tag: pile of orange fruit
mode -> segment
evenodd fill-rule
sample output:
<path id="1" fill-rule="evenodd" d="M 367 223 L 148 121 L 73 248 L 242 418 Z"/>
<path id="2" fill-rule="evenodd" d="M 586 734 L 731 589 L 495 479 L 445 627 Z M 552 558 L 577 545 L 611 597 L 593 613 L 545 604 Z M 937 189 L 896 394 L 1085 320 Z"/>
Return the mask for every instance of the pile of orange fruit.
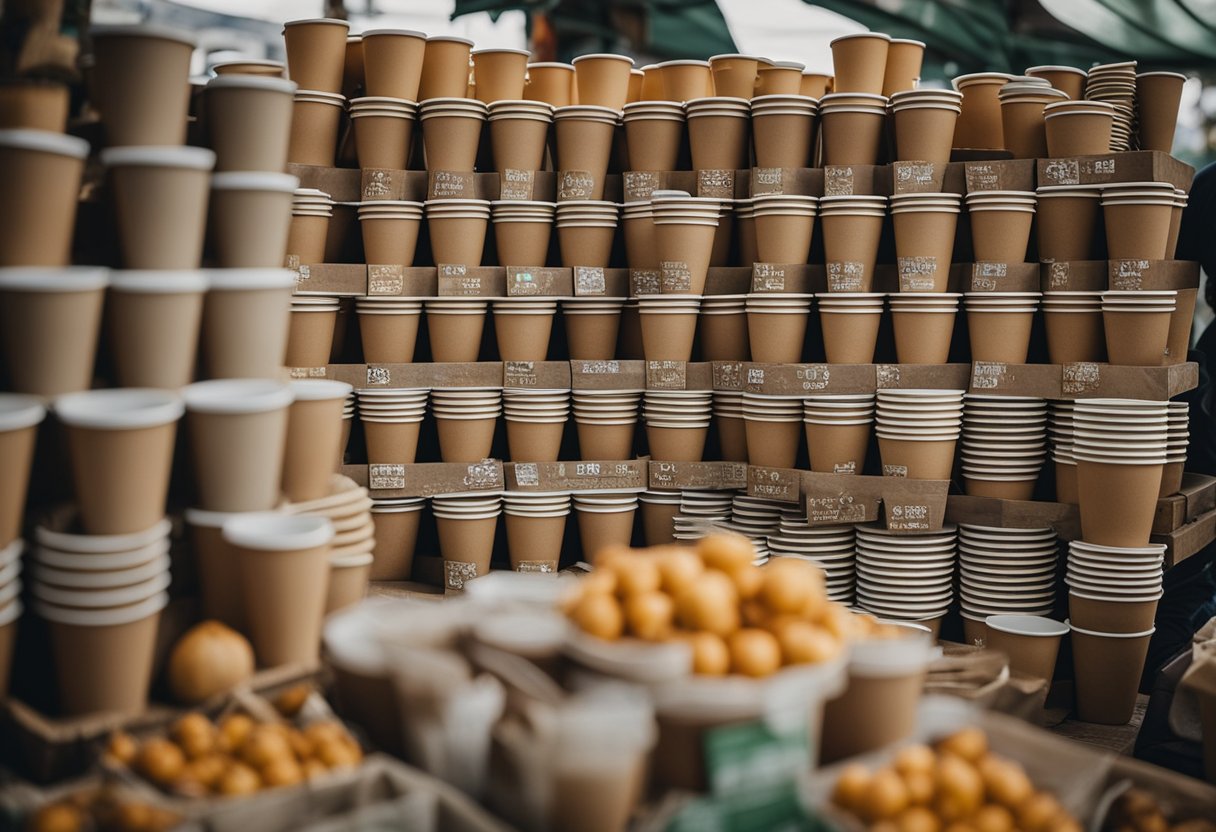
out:
<path id="1" fill-rule="evenodd" d="M 872 772 L 861 764 L 849 764 L 840 774 L 831 797 L 834 804 L 862 820 L 872 832 L 1071 832 L 1083 832 L 1080 824 L 1051 793 L 1037 790 L 1021 765 L 991 752 L 986 734 L 978 728 L 965 728 L 931 746 L 913 744 L 898 751 L 891 764 Z"/>
<path id="2" fill-rule="evenodd" d="M 773 558 L 761 567 L 754 564 L 755 550 L 749 539 L 736 534 L 714 534 L 701 539 L 695 547 L 660 546 L 637 550 L 624 547 L 606 548 L 594 556 L 592 573 L 579 582 L 568 603 L 567 614 L 582 631 L 607 641 L 631 637 L 649 642 L 686 641 L 692 649 L 694 673 L 718 676 L 732 674 L 763 678 L 789 665 L 826 662 L 840 655 L 851 639 L 895 635 L 898 631 L 828 600 L 822 571 L 812 563 L 792 558 Z"/>

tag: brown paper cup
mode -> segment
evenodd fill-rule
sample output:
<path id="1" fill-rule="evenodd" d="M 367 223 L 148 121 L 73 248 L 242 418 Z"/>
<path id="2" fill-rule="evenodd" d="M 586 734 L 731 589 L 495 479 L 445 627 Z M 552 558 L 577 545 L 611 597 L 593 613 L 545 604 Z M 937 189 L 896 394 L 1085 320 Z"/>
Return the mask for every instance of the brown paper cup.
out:
<path id="1" fill-rule="evenodd" d="M 207 280 L 202 273 L 176 272 L 114 272 L 107 306 L 117 380 L 124 387 L 148 387 L 177 390 L 193 381 Z"/>
<path id="2" fill-rule="evenodd" d="M 1171 365 L 1185 362 L 1191 341 L 1191 335 L 1198 289 L 1177 289 L 1175 312 L 1171 316 L 1167 344 L 1165 364 Z"/>
<path id="3" fill-rule="evenodd" d="M 871 292 L 880 239 L 884 221 L 883 217 L 870 214 L 850 214 L 826 212 L 819 216 L 829 274 L 829 291 Z"/>
<path id="4" fill-rule="evenodd" d="M 1043 316 L 1047 341 L 1049 360 L 1056 364 L 1106 361 L 1105 339 L 1101 312 L 1096 310 L 1091 312 L 1057 312 L 1046 306 Z"/>
<path id="5" fill-rule="evenodd" d="M 298 178 L 284 174 L 252 172 L 213 174 L 210 204 L 210 230 L 214 245 L 217 265 L 223 268 L 275 268 L 284 263 L 292 217 L 291 212 L 293 191 L 298 187 Z"/>
<path id="6" fill-rule="evenodd" d="M 883 94 L 891 38 L 878 33 L 864 33 L 859 35 L 847 35 L 833 40 L 830 45 L 832 51 L 836 92 L 857 92 L 873 94 Z M 900 58 L 904 56 L 900 50 L 892 69 L 898 71 Z"/>
<path id="7" fill-rule="evenodd" d="M 681 510 L 678 501 L 670 503 L 666 502 L 658 503 L 642 499 L 640 503 L 640 510 L 642 517 L 643 538 L 647 546 L 654 546 L 670 544 L 676 542 L 673 533 L 674 517 Z"/>
<path id="8" fill-rule="evenodd" d="M 421 124 L 427 171 L 439 170 L 473 172 L 478 151 L 482 129 L 486 121 L 485 113 L 462 110 L 449 113 L 436 111 L 443 105 L 436 101 L 423 107 Z M 432 106 L 437 110 L 427 111 Z"/>
<path id="9" fill-rule="evenodd" d="M 643 351 L 647 361 L 690 361 L 698 317 L 697 309 L 690 309 L 679 314 L 650 314 L 644 313 L 640 315 Z"/>
<path id="10" fill-rule="evenodd" d="M 579 441 L 580 458 L 586 460 L 606 460 L 631 459 L 634 455 L 633 451 L 636 422 L 621 425 L 581 422 L 576 418 L 575 422 Z"/>
<path id="11" fill-rule="evenodd" d="M 377 29 L 364 32 L 362 36 L 362 57 L 366 96 L 387 97 L 415 101 L 419 100 L 419 87 L 427 41 L 423 33 L 410 30 Z"/>
<path id="12" fill-rule="evenodd" d="M 812 215 L 792 213 L 785 214 L 757 214 L 754 219 L 758 262 L 788 264 L 802 264 L 807 262 L 813 237 L 816 218 Z"/>
<path id="13" fill-rule="evenodd" d="M 495 170 L 501 173 L 508 170 L 525 171 L 536 171 L 542 169 L 551 120 L 525 117 L 509 118 L 490 118 L 490 138 Z"/>
<path id="14" fill-rule="evenodd" d="M 650 454 L 655 460 L 681 462 L 699 462 L 703 460 L 705 443 L 708 427 L 692 428 L 666 428 L 647 424 L 646 431 Z"/>
<path id="15" fill-rule="evenodd" d="M 272 378 L 282 374 L 290 325 L 290 302 L 295 283 L 295 273 L 284 269 L 225 269 L 208 272 L 209 289 L 204 302 L 201 347 L 204 367 L 209 378 Z"/>
<path id="16" fill-rule="evenodd" d="M 15 651 L 18 619 L 23 611 L 19 600 L 14 599 L 5 605 L 0 605 L 0 696 L 8 696 L 10 674 Z"/>
<path id="17" fill-rule="evenodd" d="M 819 314 L 827 360 L 831 364 L 868 364 L 873 363 L 879 328 L 882 317 L 882 308 L 864 313 L 847 312 L 843 313 L 821 308 Z"/>
<path id="18" fill-rule="evenodd" d="M 1045 114 L 1046 140 L 1049 156 L 1053 158 L 1069 158 L 1074 156 L 1103 154 L 1110 152 L 1111 138 L 1111 113 L 1085 111 L 1053 115 L 1049 113 Z"/>
<path id="19" fill-rule="evenodd" d="M 473 71 L 477 98 L 486 103 L 504 100 L 519 100 L 523 98 L 527 64 L 530 53 L 524 50 L 508 49 L 488 49 L 472 52 Z"/>
<path id="20" fill-rule="evenodd" d="M 700 295 L 704 292 L 717 227 L 713 225 L 672 222 L 664 222 L 656 210 L 655 227 L 657 249 L 661 270 L 687 272 L 689 280 L 688 294 Z"/>
<path id="21" fill-rule="evenodd" d="M 1172 315 L 1172 311 L 1152 312 L 1118 312 L 1107 309 L 1102 312 L 1102 320 L 1106 341 L 1106 351 L 1112 364 L 1131 366 L 1160 366 L 1164 363 Z"/>
<path id="22" fill-rule="evenodd" d="M 1069 197 L 1054 197 L 1044 198 L 1041 193 L 1037 206 L 1038 220 L 1036 224 L 1039 258 L 1045 262 L 1055 261 L 1060 262 L 1091 259 L 1094 247 L 1093 242 L 1099 216 L 1099 207 L 1097 195 Z"/>
<path id="23" fill-rule="evenodd" d="M 478 462 L 490 456 L 497 419 L 492 416 L 482 419 L 449 419 L 436 414 L 435 421 L 437 427 L 441 458 L 443 462 L 460 462 L 467 463 Z"/>
<path id="24" fill-rule="evenodd" d="M 523 96 L 525 100 L 542 101 L 556 107 L 570 106 L 578 102 L 575 87 L 575 71 L 571 64 L 551 63 L 533 63 L 528 65 L 528 77 Z"/>
<path id="25" fill-rule="evenodd" d="M 715 96 L 749 99 L 753 96 L 757 81 L 759 62 L 758 58 L 742 55 L 720 55 L 709 58 Z"/>
<path id="26" fill-rule="evenodd" d="M 532 517 L 507 512 L 505 516 L 505 523 L 508 551 L 512 569 L 516 571 L 541 571 L 556 572 L 561 556 L 567 516 L 547 517 Z M 543 569 L 537 569 L 537 565 L 543 565 Z"/>
<path id="27" fill-rule="evenodd" d="M 45 407 L 34 397 L 5 394 L 0 396 L 0 457 L 6 461 L 0 472 L 0 551 L 9 545 L 20 536 L 38 426 L 45 417 Z"/>
<path id="28" fill-rule="evenodd" d="M 850 424 L 831 425 L 805 423 L 804 427 L 811 468 L 814 472 L 859 474 L 863 471 L 871 430 L 871 423 L 854 425 Z"/>
<path id="29" fill-rule="evenodd" d="M 753 143 L 757 167 L 799 168 L 808 166 L 814 145 L 815 118 L 810 112 L 803 114 L 757 114 L 752 118 Z"/>
<path id="30" fill-rule="evenodd" d="M 954 140 L 955 129 L 959 114 L 957 108 L 946 105 L 938 107 L 903 107 L 894 109 L 893 115 L 895 130 L 897 159 L 903 161 L 926 161 L 942 164 L 948 163 Z"/>
<path id="31" fill-rule="evenodd" d="M 323 19 L 288 21 L 283 30 L 289 75 L 301 88 L 339 94 L 342 88 L 349 25 L 345 20 Z"/>
<path id="32" fill-rule="evenodd" d="M 1113 597 L 1102 598 L 1069 592 L 1069 618 L 1075 626 L 1092 631 L 1119 634 L 1137 633 L 1152 629 L 1160 599 L 1142 600 L 1124 600 Z"/>
<path id="33" fill-rule="evenodd" d="M 627 56 L 607 54 L 589 54 L 581 56 L 573 61 L 575 82 L 579 104 L 604 107 L 620 111 L 628 101 L 628 91 L 633 64 L 633 60 Z"/>
<path id="34" fill-rule="evenodd" d="M 375 525 L 375 547 L 373 551 L 374 558 L 370 575 L 371 580 L 403 581 L 410 579 L 423 504 L 404 510 L 372 510 L 371 515 Z"/>
<path id="35" fill-rule="evenodd" d="M 105 270 L 80 267 L 76 269 L 0 269 L 0 342 L 14 391 L 46 396 L 88 389 L 91 385 L 107 277 Z"/>
<path id="36" fill-rule="evenodd" d="M 967 314 L 972 360 L 1020 364 L 1025 363 L 1028 353 L 1034 313 L 1029 311 L 999 312 L 978 312 L 970 309 Z"/>
<path id="37" fill-rule="evenodd" d="M 1003 210 L 977 210 L 973 208 L 968 212 L 975 260 L 1003 263 L 1020 263 L 1025 261 L 1031 226 L 1035 214 L 1031 211 Z"/>
<path id="38" fill-rule="evenodd" d="M 494 318 L 500 361 L 544 361 L 547 356 L 554 314 L 512 314 L 495 311 Z"/>
<path id="39" fill-rule="evenodd" d="M 356 155 L 361 168 L 401 170 L 406 168 L 413 141 L 415 117 L 411 114 L 383 111 L 353 111 L 351 120 L 356 149 Z M 474 141 L 474 154 L 477 145 Z"/>
<path id="40" fill-rule="evenodd" d="M 575 224 L 576 221 L 564 222 L 559 220 L 557 226 L 557 234 L 562 265 L 567 268 L 578 266 L 597 268 L 606 268 L 609 263 L 616 229 L 614 225 L 590 224 Z"/>
<path id="41" fill-rule="evenodd" d="M 681 118 L 659 117 L 648 118 L 626 118 L 624 125 L 628 150 L 629 168 L 635 171 L 666 171 L 675 169 L 685 129 L 685 121 Z"/>
<path id="42" fill-rule="evenodd" d="M 809 317 L 809 307 L 805 314 L 768 314 L 751 311 L 747 312 L 747 327 L 750 352 L 753 361 L 763 363 L 798 363 L 801 359 Z"/>
<path id="43" fill-rule="evenodd" d="M 615 357 L 615 350 L 621 323 L 621 311 L 619 307 L 614 310 L 606 310 L 593 314 L 571 314 L 568 305 L 564 310 L 563 316 L 569 353 L 572 360 L 608 360 Z"/>
<path id="44" fill-rule="evenodd" d="M 881 92 L 887 98 L 897 92 L 914 89 L 920 78 L 925 44 L 919 41 L 904 39 L 892 39 L 889 43 L 886 57 L 883 84 Z"/>
<path id="45" fill-rule="evenodd" d="M 372 540 L 354 547 L 354 551 L 346 552 L 334 548 L 330 557 L 330 569 L 324 614 L 328 616 L 337 611 L 359 603 L 367 594 L 370 574 L 373 565 Z"/>
<path id="46" fill-rule="evenodd" d="M 879 436 L 879 448 L 884 475 L 904 476 L 909 479 L 947 480 L 951 478 L 957 439 L 939 439 L 922 441 L 890 438 Z"/>
<path id="47" fill-rule="evenodd" d="M 689 117 L 687 123 L 693 170 L 738 170 L 748 167 L 747 144 L 748 120 L 746 113 L 737 115 L 709 115 Z"/>
<path id="48" fill-rule="evenodd" d="M 289 409 L 282 473 L 282 491 L 291 502 L 305 502 L 327 496 L 329 487 L 329 480 L 334 468 L 333 461 L 339 455 L 344 402 L 352 387 L 347 383 L 324 380 L 297 380 L 290 384 L 295 399 Z"/>
<path id="49" fill-rule="evenodd" d="M 879 161 L 885 114 L 881 108 L 867 109 L 862 112 L 861 108 L 841 109 L 825 109 L 820 115 L 823 153 L 825 165 L 877 165 Z"/>
<path id="50" fill-rule="evenodd" d="M 1149 542 L 1161 479 L 1161 464 L 1127 465 L 1093 462 L 1077 459 L 1078 492 L 1083 538 L 1086 542 L 1100 545 L 1122 547 L 1143 547 Z"/>
<path id="51" fill-rule="evenodd" d="M 190 91 L 189 74 L 195 41 L 191 35 L 165 27 L 141 25 L 134 26 L 93 27 L 90 31 L 94 60 L 91 83 L 93 102 L 101 114 L 109 146 L 181 145 L 185 142 Z"/>
<path id="52" fill-rule="evenodd" d="M 610 513 L 581 511 L 576 504 L 575 509 L 578 523 L 583 558 L 593 559 L 597 552 L 613 547 L 630 546 L 636 509 Z"/>
<path id="53" fill-rule="evenodd" d="M 915 729 L 917 704 L 924 686 L 925 672 L 919 670 L 898 675 L 880 676 L 862 676 L 850 674 L 848 687 L 844 695 L 828 701 L 824 711 L 822 745 L 819 761 L 821 765 L 887 746 L 911 736 Z"/>
<path id="54" fill-rule="evenodd" d="M 616 126 L 608 121 L 567 117 L 559 110 L 555 115 L 555 129 L 558 167 L 561 173 L 581 173 L 589 177 L 591 184 L 591 193 L 579 194 L 582 199 L 603 200 L 604 182 L 612 149 Z"/>
<path id="55" fill-rule="evenodd" d="M 433 360 L 440 362 L 469 362 L 476 361 L 479 354 L 482 334 L 486 318 L 485 307 L 482 306 L 468 314 L 435 314 L 428 310 L 427 322 L 429 339 Z"/>
<path id="56" fill-rule="evenodd" d="M 1068 634 L 1068 627 L 1058 622 L 1033 616 L 999 615 L 987 617 L 986 647 L 1003 652 L 1008 656 L 1011 670 L 1019 675 L 1048 680 L 1052 679 L 1062 636 Z"/>
<path id="57" fill-rule="evenodd" d="M 1048 100 L 1042 99 L 1021 100 L 1015 99 L 1001 101 L 1001 112 L 1005 147 L 1017 158 L 1047 158 L 1046 130 L 1043 109 Z"/>
<path id="58" fill-rule="evenodd" d="M 421 424 L 421 418 L 417 421 L 372 421 L 365 417 L 362 420 L 365 437 L 367 457 L 370 463 L 412 464 L 415 460 Z"/>
<path id="59" fill-rule="evenodd" d="M 421 224 L 421 214 L 404 216 L 390 215 L 384 216 L 364 214 L 359 220 L 366 262 L 372 264 L 413 266 Z"/>
<path id="60" fill-rule="evenodd" d="M 464 216 L 456 217 L 429 215 L 427 219 L 428 232 L 434 259 L 437 264 L 453 264 L 479 267 L 481 263 L 489 217 L 488 213 L 484 216 Z"/>
<path id="61" fill-rule="evenodd" d="M 69 90 L 65 83 L 19 80 L 0 84 L 0 129 L 28 129 L 62 133 L 66 129 L 70 100 Z"/>
<path id="62" fill-rule="evenodd" d="M 756 420 L 745 417 L 744 424 L 748 450 L 748 461 L 750 465 L 791 469 L 795 467 L 796 458 L 802 431 L 801 420 L 777 421 Z"/>
<path id="63" fill-rule="evenodd" d="M 1171 205 L 1161 200 L 1139 203 L 1132 202 L 1106 203 L 1102 206 L 1106 228 L 1108 255 L 1109 259 L 1161 259 L 1165 257 L 1171 217 Z"/>
<path id="64" fill-rule="evenodd" d="M 76 138 L 55 134 L 21 130 L 17 131 L 0 131 L 0 178 L 5 184 L 0 200 L 0 266 L 66 266 L 71 260 L 70 254 L 84 161 L 89 152 L 87 143 Z"/>
<path id="65" fill-rule="evenodd" d="M 926 312 L 897 309 L 892 307 L 892 316 L 897 358 L 900 363 L 917 364 L 945 364 L 948 359 L 956 315 L 953 311 L 938 311 Z"/>
<path id="66" fill-rule="evenodd" d="M 232 549 L 222 536 L 222 527 L 228 520 L 241 517 L 240 513 L 209 512 L 198 509 L 187 509 L 185 515 L 198 574 L 200 598 L 204 617 L 218 620 L 242 633 L 248 633 L 244 604 L 239 577 L 240 564 Z"/>
<path id="67" fill-rule="evenodd" d="M 737 314 L 702 314 L 699 321 L 701 329 L 701 358 L 706 361 L 750 361 L 748 319 L 744 309 L 739 309 Z"/>
<path id="68" fill-rule="evenodd" d="M 976 73 L 954 79 L 954 87 L 963 94 L 962 109 L 955 131 L 954 146 L 959 148 L 1002 149 L 1004 142 L 999 97 L 999 89 L 1013 77 L 1002 73 Z"/>
<path id="69" fill-rule="evenodd" d="M 469 81 L 472 41 L 457 37 L 435 36 L 427 39 L 418 92 L 419 102 L 435 98 L 462 98 L 466 96 Z"/>
<path id="70" fill-rule="evenodd" d="M 240 583 L 250 635 L 260 665 L 270 667 L 293 663 L 312 665 L 317 661 L 330 572 L 329 557 L 333 528 L 329 520 L 321 517 L 260 513 L 229 520 L 223 527 L 223 538 L 231 548 L 239 564 Z"/>
<path id="71" fill-rule="evenodd" d="M 338 307 L 330 307 L 319 311 L 292 309 L 285 361 L 288 367 L 322 367 L 329 363 L 332 346 L 335 340 L 335 331 L 338 315 Z"/>
<path id="72" fill-rule="evenodd" d="M 208 83 L 205 94 L 205 120 L 211 147 L 216 153 L 216 171 L 254 171 L 281 172 L 285 167 L 290 140 L 295 83 L 277 78 L 232 75 L 218 76 Z"/>
<path id="73" fill-rule="evenodd" d="M 488 573 L 491 559 L 498 520 L 497 515 L 486 518 L 470 519 L 457 519 L 437 515 L 436 520 L 440 549 L 443 555 L 445 572 L 445 586 L 449 591 L 462 589 L 465 581 Z"/>
<path id="74" fill-rule="evenodd" d="M 336 156 L 339 126 L 345 101 L 341 95 L 301 90 L 297 93 L 293 102 L 291 134 L 288 151 L 288 163 L 330 167 L 334 165 Z"/>
<path id="75" fill-rule="evenodd" d="M 396 314 L 359 314 L 359 327 L 365 363 L 380 364 L 410 363 L 413 359 L 421 317 L 421 308 L 417 312 Z"/>
<path id="76" fill-rule="evenodd" d="M 508 446 L 510 458 L 515 461 L 540 462 L 553 462 L 557 461 L 564 431 L 564 423 L 518 421 L 510 418 L 505 420 Z"/>
<path id="77" fill-rule="evenodd" d="M 1136 97 L 1140 150 L 1154 150 L 1166 153 L 1171 152 L 1185 76 L 1176 73 L 1152 72 L 1138 75 L 1136 81 Z"/>
<path id="78" fill-rule="evenodd" d="M 1139 635 L 1117 636 L 1080 630 L 1073 624 L 1071 635 L 1075 675 L 1077 716 L 1081 721 L 1110 725 L 1124 725 L 1131 719 L 1152 634 L 1151 630 Z"/>

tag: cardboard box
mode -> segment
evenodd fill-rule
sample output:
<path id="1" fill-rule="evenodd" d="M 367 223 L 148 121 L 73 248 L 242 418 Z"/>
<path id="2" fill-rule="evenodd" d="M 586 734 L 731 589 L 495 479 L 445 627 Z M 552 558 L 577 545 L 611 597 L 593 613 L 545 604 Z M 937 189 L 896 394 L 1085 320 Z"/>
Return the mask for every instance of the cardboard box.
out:
<path id="1" fill-rule="evenodd" d="M 802 471 L 800 475 L 809 525 L 818 526 L 882 522 L 888 531 L 920 532 L 941 529 L 944 523 L 950 482 L 946 480 L 915 480 L 907 478 L 819 473 Z"/>
<path id="2" fill-rule="evenodd" d="M 1040 264 L 1040 288 L 1042 292 L 1076 292 L 1080 291 L 1095 292 L 1106 290 L 1108 282 L 1108 268 L 1107 261 L 1060 261 Z"/>
<path id="3" fill-rule="evenodd" d="M 1029 192 L 1035 191 L 1035 159 L 1010 159 L 1008 160 L 968 161 L 963 162 L 967 194 L 995 190 Z"/>
<path id="4" fill-rule="evenodd" d="M 1157 367 L 1135 367 L 1096 363 L 1082 363 L 1063 365 L 1040 364 L 1036 365 L 989 362 L 974 362 L 970 376 L 970 392 L 998 395 L 1028 396 L 1050 399 L 1107 398 L 1126 398 L 1165 401 L 1198 386 L 1198 365 L 1193 362 Z"/>
<path id="5" fill-rule="evenodd" d="M 750 292 L 757 294 L 798 294 L 807 295 L 827 292 L 828 288 L 826 270 L 824 266 L 787 264 L 753 263 Z"/>
<path id="6" fill-rule="evenodd" d="M 1179 493 L 1159 500 L 1152 530 L 1154 534 L 1167 534 L 1198 518 L 1202 514 L 1206 513 L 1216 508 L 1216 478 L 1186 471 L 1183 476 L 1182 486 Z"/>
<path id="7" fill-rule="evenodd" d="M 505 490 L 512 492 L 591 491 L 615 491 L 624 492 L 645 490 L 648 486 L 648 473 L 649 457 L 630 460 L 610 461 L 563 461 L 547 463 L 504 463 Z"/>
<path id="8" fill-rule="evenodd" d="M 499 493 L 505 488 L 503 462 L 496 460 L 485 460 L 475 463 L 438 463 L 343 465 L 339 471 L 359 485 L 368 488 L 376 498 L 405 497 L 419 497 L 480 492 L 485 493 Z"/>
<path id="9" fill-rule="evenodd" d="M 1161 151 L 1130 151 L 1081 157 L 1037 160 L 1037 182 L 1038 186 L 1067 185 L 1088 185 L 1127 182 L 1158 181 L 1171 183 L 1177 188 L 1189 191 L 1195 173 L 1194 168 Z"/>
<path id="10" fill-rule="evenodd" d="M 1203 549 L 1216 538 L 1216 510 L 1211 510 L 1199 516 L 1194 520 L 1168 533 L 1152 535 L 1151 542 L 1166 544 L 1165 565 L 1167 569 L 1175 566 Z"/>
<path id="11" fill-rule="evenodd" d="M 665 462 L 649 461 L 649 488 L 656 490 L 736 490 L 747 487 L 747 464 L 739 462 Z"/>
<path id="12" fill-rule="evenodd" d="M 296 293 L 347 296 L 360 296 L 369 294 L 369 267 L 362 264 L 299 264 L 295 255 L 290 255 L 288 267 L 296 270 L 297 274 Z"/>
<path id="13" fill-rule="evenodd" d="M 945 519 L 947 523 L 1023 529 L 1054 528 L 1059 538 L 1066 541 L 1080 539 L 1081 535 L 1079 512 L 1076 506 L 1060 503 L 1036 501 L 1017 501 L 962 495 L 950 495 L 947 502 Z"/>

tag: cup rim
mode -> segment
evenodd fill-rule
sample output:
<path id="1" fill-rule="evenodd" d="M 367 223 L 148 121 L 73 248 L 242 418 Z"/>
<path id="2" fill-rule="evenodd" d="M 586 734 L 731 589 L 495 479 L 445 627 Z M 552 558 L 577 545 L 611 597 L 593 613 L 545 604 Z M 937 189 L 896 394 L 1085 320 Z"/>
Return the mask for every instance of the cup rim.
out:
<path id="1" fill-rule="evenodd" d="M 266 171 L 222 171 L 213 173 L 211 179 L 211 189 L 239 191 L 251 190 L 293 193 L 299 188 L 299 178 L 289 174 Z"/>
<path id="2" fill-rule="evenodd" d="M 47 410 L 42 400 L 35 396 L 15 393 L 0 393 L 0 433 L 25 429 L 39 424 L 46 418 Z M 5 550 L 1 547 L 0 552 Z"/>
<path id="3" fill-rule="evenodd" d="M 114 626 L 136 622 L 160 613 L 169 603 L 169 594 L 162 591 L 135 604 L 99 609 L 80 609 L 61 606 L 38 599 L 34 600 L 32 607 L 38 616 L 51 622 L 78 626 Z"/>
<path id="4" fill-rule="evenodd" d="M 250 89 L 284 93 L 288 95 L 293 95 L 299 87 L 295 82 L 282 78 L 241 74 L 218 74 L 209 80 L 205 87 L 207 91 L 232 88 L 239 89 Z M 281 62 L 268 61 L 264 62 L 249 60 L 229 61 L 213 65 L 211 69 L 226 64 L 254 64 L 270 66 L 275 65 L 285 68 Z"/>
<path id="5" fill-rule="evenodd" d="M 290 386 L 271 379 L 234 379 L 216 379 L 192 383 L 181 390 L 187 412 L 206 414 L 231 414 L 265 412 L 288 407 L 295 398 Z"/>
<path id="6" fill-rule="evenodd" d="M 248 512 L 227 520 L 221 528 L 222 539 L 230 545 L 261 551 L 291 551 L 315 548 L 330 544 L 335 536 L 332 524 L 328 518 L 314 515 L 301 515 L 276 512 Z"/>
<path id="7" fill-rule="evenodd" d="M 0 291 L 59 293 L 76 292 L 95 292 L 105 289 L 110 283 L 110 270 L 104 267 L 69 266 L 64 267 L 16 266 L 0 268 Z"/>
<path id="8" fill-rule="evenodd" d="M 1081 628 L 1071 624 L 1070 619 L 1066 619 L 1065 623 L 1069 628 L 1071 632 L 1078 633 L 1089 636 L 1099 638 L 1123 639 L 1142 638 L 1150 637 L 1156 630 L 1156 626 L 1146 631 L 1135 633 L 1105 633 Z"/>
<path id="9" fill-rule="evenodd" d="M 216 155 L 211 149 L 187 146 L 120 146 L 106 148 L 100 151 L 100 161 L 108 168 L 131 166 L 136 167 L 167 167 L 210 172 L 215 167 Z"/>
<path id="10" fill-rule="evenodd" d="M 121 430 L 154 427 L 175 422 L 184 414 L 184 402 L 175 392 L 150 388 L 116 388 L 83 391 L 62 395 L 53 400 L 52 407 L 58 420 L 71 427 L 107 430 Z"/>
<path id="11" fill-rule="evenodd" d="M 50 153 L 80 160 L 86 159 L 90 150 L 90 144 L 85 140 L 61 133 L 23 128 L 0 129 L 0 147 Z"/>

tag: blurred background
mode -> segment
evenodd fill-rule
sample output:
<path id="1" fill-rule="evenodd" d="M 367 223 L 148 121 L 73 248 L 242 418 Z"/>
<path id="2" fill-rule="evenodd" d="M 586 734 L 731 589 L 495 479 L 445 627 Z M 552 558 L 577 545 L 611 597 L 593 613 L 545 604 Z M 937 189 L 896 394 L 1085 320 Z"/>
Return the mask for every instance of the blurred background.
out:
<path id="1" fill-rule="evenodd" d="M 214 63 L 239 56 L 282 58 L 281 22 L 315 15 L 349 19 L 353 33 L 372 28 L 412 28 L 432 34 L 461 34 L 482 47 L 529 47 L 537 60 L 565 60 L 582 53 L 608 51 L 633 55 L 642 64 L 673 58 L 706 58 L 715 54 L 737 52 L 803 62 L 810 69 L 831 69 L 829 41 L 838 35 L 870 29 L 927 43 L 923 84 L 937 86 L 962 73 L 986 70 L 1017 72 L 1037 64 L 1062 64 L 1085 68 L 1096 62 L 1136 59 L 1142 69 L 1167 69 L 1188 74 L 1173 154 L 1198 167 L 1216 159 L 1216 0 L 774 0 L 175 0 L 0 0 L 0 73 L 69 72 L 74 65 L 76 33 L 91 19 L 97 23 L 156 21 L 197 32 L 201 44 L 193 70 L 203 76 Z"/>

